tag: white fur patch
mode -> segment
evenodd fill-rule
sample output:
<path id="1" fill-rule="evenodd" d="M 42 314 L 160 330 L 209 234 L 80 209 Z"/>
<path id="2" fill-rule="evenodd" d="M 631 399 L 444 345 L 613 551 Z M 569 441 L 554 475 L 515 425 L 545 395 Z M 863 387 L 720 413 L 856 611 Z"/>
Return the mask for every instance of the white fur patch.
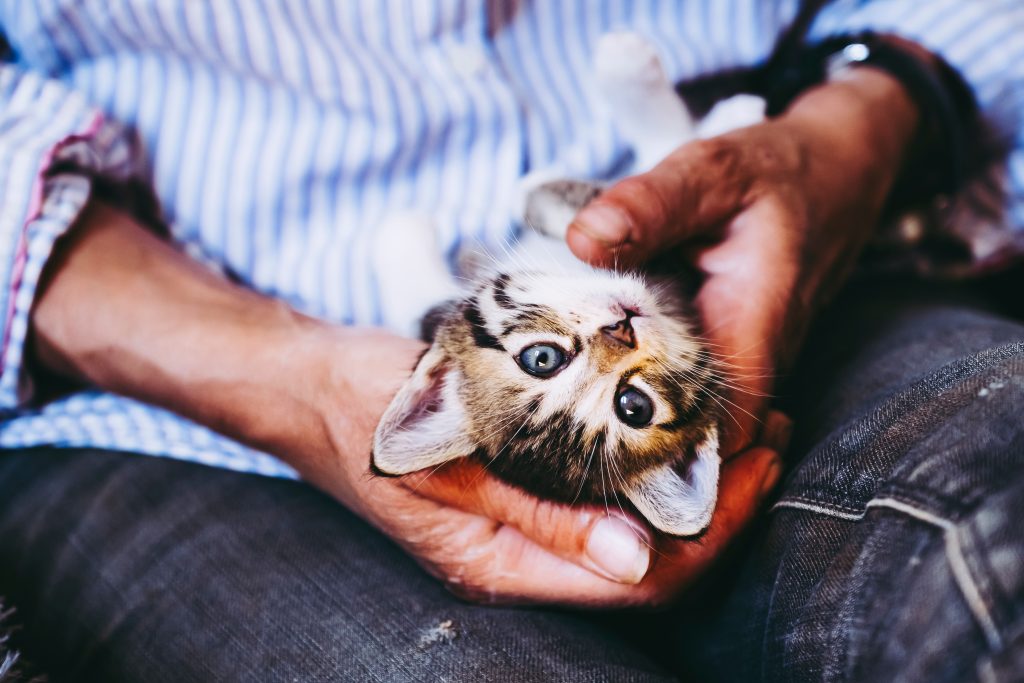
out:
<path id="1" fill-rule="evenodd" d="M 698 124 L 697 135 L 701 138 L 709 138 L 734 130 L 763 122 L 765 118 L 766 101 L 760 97 L 748 94 L 739 94 L 716 103 L 709 113 Z"/>
<path id="2" fill-rule="evenodd" d="M 692 118 L 667 77 L 656 49 L 650 42 L 638 34 L 624 32 L 607 34 L 600 39 L 595 51 L 596 80 L 615 125 L 633 149 L 636 157 L 636 171 L 645 171 L 657 164 L 672 150 L 695 137 Z"/>
<path id="3" fill-rule="evenodd" d="M 398 334 L 415 338 L 419 336 L 420 321 L 428 310 L 437 304 L 459 296 L 461 292 L 450 272 L 438 244 L 434 222 L 426 215 L 413 212 L 399 212 L 389 216 L 377 226 L 372 257 L 372 264 L 377 281 L 385 327 Z"/>

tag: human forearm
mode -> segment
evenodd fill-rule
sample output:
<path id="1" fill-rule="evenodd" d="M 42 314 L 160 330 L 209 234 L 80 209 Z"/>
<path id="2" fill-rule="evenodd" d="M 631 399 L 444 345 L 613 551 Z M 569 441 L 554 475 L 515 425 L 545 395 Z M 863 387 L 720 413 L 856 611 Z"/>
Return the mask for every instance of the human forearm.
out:
<path id="1" fill-rule="evenodd" d="M 347 410 L 345 400 L 351 400 L 350 383 L 359 382 L 360 363 L 345 363 L 345 355 L 358 352 L 359 333 L 330 326 L 301 315 L 281 303 L 254 293 L 213 274 L 133 222 L 129 217 L 101 204 L 91 204 L 51 261 L 32 316 L 33 348 L 36 363 L 54 372 L 170 409 L 246 443 L 279 455 L 319 483 L 324 479 L 313 471 L 338 461 L 331 429 L 345 431 L 346 422 L 362 412 Z"/>

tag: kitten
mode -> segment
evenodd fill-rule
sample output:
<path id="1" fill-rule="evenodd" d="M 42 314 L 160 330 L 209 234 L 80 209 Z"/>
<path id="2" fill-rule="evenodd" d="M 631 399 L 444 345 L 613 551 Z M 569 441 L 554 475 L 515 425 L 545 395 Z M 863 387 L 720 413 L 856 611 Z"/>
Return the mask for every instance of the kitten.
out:
<path id="1" fill-rule="evenodd" d="M 380 474 L 401 475 L 465 457 L 477 459 L 492 473 L 539 496 L 565 502 L 590 501 L 613 505 L 631 504 L 656 528 L 671 535 L 694 535 L 706 528 L 715 506 L 719 471 L 717 377 L 715 362 L 702 343 L 679 283 L 647 275 L 596 270 L 578 261 L 564 245 L 565 231 L 575 212 L 601 191 L 601 184 L 555 178 L 541 171 L 522 180 L 522 222 L 532 228 L 506 257 L 475 273 L 467 292 L 457 288 L 442 260 L 423 257 L 438 252 L 430 219 L 415 215 L 395 216 L 380 227 L 374 266 L 378 274 L 399 273 L 400 277 L 379 282 L 390 327 L 409 333 L 414 321 L 422 318 L 421 336 L 432 344 L 384 414 L 375 435 L 371 466 Z M 634 34 L 612 34 L 599 42 L 596 63 L 598 81 L 642 171 L 702 131 L 753 123 L 763 117 L 763 102 L 737 101 L 695 126 L 665 75 L 654 48 Z M 423 316 L 421 312 L 440 301 L 447 301 Z"/>

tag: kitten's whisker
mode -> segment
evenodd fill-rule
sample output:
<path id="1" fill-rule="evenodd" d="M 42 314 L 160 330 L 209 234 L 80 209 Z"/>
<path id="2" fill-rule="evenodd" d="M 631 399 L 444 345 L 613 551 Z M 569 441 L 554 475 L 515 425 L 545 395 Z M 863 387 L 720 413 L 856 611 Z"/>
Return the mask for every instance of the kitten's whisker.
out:
<path id="1" fill-rule="evenodd" d="M 449 462 L 443 462 L 431 468 L 429 473 L 420 480 L 412 490 L 415 492 L 418 492 L 421 486 Z"/>
<path id="2" fill-rule="evenodd" d="M 602 497 L 605 505 L 606 515 L 610 517 L 610 511 L 608 502 L 607 487 L 605 479 L 605 462 L 606 458 L 600 456 L 599 462 L 602 486 Z M 609 478 L 610 480 L 610 473 Z"/>
<path id="3" fill-rule="evenodd" d="M 619 484 L 613 490 L 613 495 L 620 511 L 624 517 L 629 517 L 623 507 L 621 500 L 618 495 L 618 490 L 626 488 L 626 482 L 620 471 L 616 462 L 612 458 L 609 464 L 609 471 L 614 465 Z M 651 543 L 646 540 L 643 535 L 629 525 L 635 536 L 639 542 L 657 555 L 664 557 L 666 555 L 661 552 Z"/>
<path id="4" fill-rule="evenodd" d="M 736 403 L 710 389 L 705 388 L 701 390 L 704 391 L 721 405 L 718 399 L 727 403 L 748 416 L 758 424 L 762 422 L 761 418 L 760 418 Z M 727 411 L 737 424 L 739 427 L 739 422 L 732 416 L 731 411 Z"/>
<path id="5" fill-rule="evenodd" d="M 777 398 L 774 394 L 768 393 L 744 386 L 719 375 L 710 373 L 706 374 L 699 374 L 695 373 L 690 370 L 682 370 L 684 378 L 696 384 L 708 383 L 723 387 L 735 392 L 763 398 Z M 681 388 L 687 388 L 683 383 L 677 381 L 677 385 Z"/>
<path id="6" fill-rule="evenodd" d="M 587 481 L 591 467 L 598 444 L 598 440 L 594 439 L 590 454 L 586 463 L 580 485 L 573 499 L 570 503 L 570 506 L 575 504 L 578 501 L 581 494 L 587 483 Z"/>

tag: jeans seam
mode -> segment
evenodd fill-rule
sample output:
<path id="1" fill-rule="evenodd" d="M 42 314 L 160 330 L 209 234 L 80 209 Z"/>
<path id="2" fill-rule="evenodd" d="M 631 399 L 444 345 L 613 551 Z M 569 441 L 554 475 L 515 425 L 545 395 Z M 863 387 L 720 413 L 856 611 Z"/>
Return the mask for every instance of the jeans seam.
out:
<path id="1" fill-rule="evenodd" d="M 781 508 L 790 508 L 803 509 L 849 520 L 858 520 L 862 518 L 865 511 L 861 508 L 826 502 L 813 498 L 801 496 L 787 495 L 772 506 L 771 512 Z"/>
<path id="2" fill-rule="evenodd" d="M 946 558 L 955 581 L 969 609 L 983 632 L 990 650 L 995 651 L 1002 649 L 1003 639 L 981 591 L 971 572 L 963 552 L 956 524 L 948 519 L 894 497 L 876 498 L 870 501 L 860 510 L 797 496 L 791 496 L 779 501 L 772 507 L 771 511 L 788 508 L 805 510 L 850 521 L 858 521 L 864 518 L 871 508 L 883 508 L 899 512 L 940 529 L 943 535 Z"/>

